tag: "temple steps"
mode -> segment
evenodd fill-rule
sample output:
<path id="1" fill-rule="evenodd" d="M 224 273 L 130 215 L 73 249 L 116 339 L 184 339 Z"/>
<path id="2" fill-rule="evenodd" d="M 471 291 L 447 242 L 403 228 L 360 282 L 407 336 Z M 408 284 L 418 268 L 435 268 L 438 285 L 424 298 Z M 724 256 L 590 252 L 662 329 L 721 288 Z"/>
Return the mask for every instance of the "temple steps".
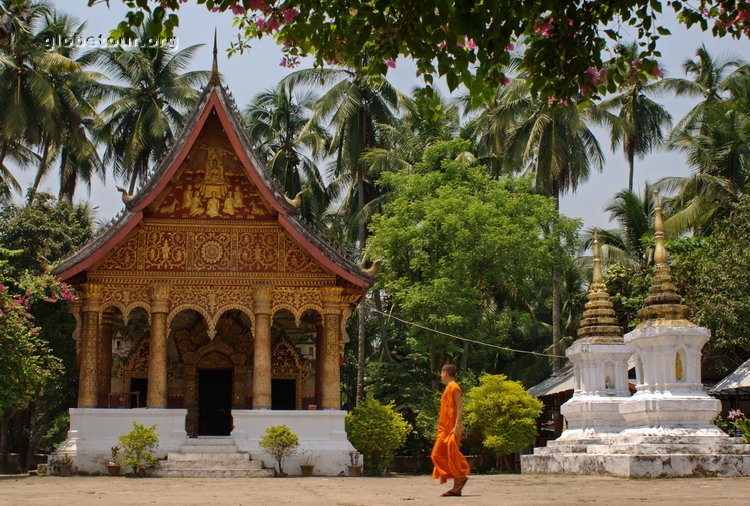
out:
<path id="1" fill-rule="evenodd" d="M 234 477 L 238 478 L 273 477 L 274 469 L 264 469 L 262 461 L 252 460 L 250 454 L 246 452 L 240 452 L 231 438 L 199 438 L 191 439 L 180 447 L 179 451 L 168 453 L 166 461 L 160 462 L 158 468 L 154 470 L 153 475 L 159 477 L 176 477 L 225 478 Z"/>

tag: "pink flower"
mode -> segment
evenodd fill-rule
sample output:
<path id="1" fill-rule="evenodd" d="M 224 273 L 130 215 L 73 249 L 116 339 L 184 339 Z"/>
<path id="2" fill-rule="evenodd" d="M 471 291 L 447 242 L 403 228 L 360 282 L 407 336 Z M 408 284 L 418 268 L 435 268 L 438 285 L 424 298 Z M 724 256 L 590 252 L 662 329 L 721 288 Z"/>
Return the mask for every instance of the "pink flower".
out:
<path id="1" fill-rule="evenodd" d="M 250 0 L 250 7 L 251 9 L 264 11 L 264 12 L 269 9 L 269 6 L 266 1 L 262 0 Z"/>
<path id="2" fill-rule="evenodd" d="M 437 45 L 438 49 L 444 50 L 447 46 L 446 42 L 444 40 Z"/>
<path id="3" fill-rule="evenodd" d="M 468 49 L 472 50 L 476 50 L 478 46 L 476 44 L 472 39 L 467 39 L 466 45 Z"/>
<path id="4" fill-rule="evenodd" d="M 282 15 L 285 23 L 288 24 L 293 22 L 295 18 L 299 15 L 299 11 L 293 8 L 289 8 L 282 10 Z"/>
<path id="5" fill-rule="evenodd" d="M 503 86 L 507 86 L 511 81 L 511 79 L 506 76 L 504 76 L 502 80 L 502 84 Z"/>
<path id="6" fill-rule="evenodd" d="M 279 64 L 280 67 L 287 67 L 287 62 L 286 58 L 282 57 Z"/>
<path id="7" fill-rule="evenodd" d="M 396 68 L 396 64 L 395 60 L 391 59 L 390 59 L 386 61 L 386 65 L 390 68 Z"/>
<path id="8" fill-rule="evenodd" d="M 658 65 L 655 65 L 651 72 L 652 76 L 653 75 L 660 78 L 663 78 L 664 75 L 663 70 L 658 67 Z"/>
<path id="9" fill-rule="evenodd" d="M 228 8 L 232 11 L 234 15 L 240 15 L 246 12 L 246 10 L 243 6 L 235 4 L 236 5 L 232 5 Z"/>
<path id="10" fill-rule="evenodd" d="M 514 50 L 515 49 L 515 45 L 512 43 L 508 43 L 506 46 L 506 51 L 508 51 L 509 52 Z"/>
<path id="11" fill-rule="evenodd" d="M 732 421 L 745 417 L 741 410 L 737 409 L 734 410 L 730 410 L 728 414 L 728 419 Z"/>
<path id="12" fill-rule="evenodd" d="M 456 44 L 456 46 L 460 48 L 464 48 L 465 46 L 464 42 L 460 41 L 459 40 Z"/>
<path id="13" fill-rule="evenodd" d="M 211 12 L 221 12 L 221 9 L 218 7 L 213 7 L 211 10 Z"/>

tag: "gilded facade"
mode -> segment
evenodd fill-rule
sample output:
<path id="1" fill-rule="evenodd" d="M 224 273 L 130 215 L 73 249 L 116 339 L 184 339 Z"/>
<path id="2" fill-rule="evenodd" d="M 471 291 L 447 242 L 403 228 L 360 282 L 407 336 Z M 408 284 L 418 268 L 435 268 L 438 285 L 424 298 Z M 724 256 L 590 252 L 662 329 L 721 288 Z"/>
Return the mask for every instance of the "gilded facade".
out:
<path id="1" fill-rule="evenodd" d="M 296 208 L 286 200 L 265 173 L 243 133 L 232 101 L 215 79 L 203 93 L 187 125 L 174 146 L 138 194 L 124 198 L 126 208 L 104 233 L 58 266 L 55 272 L 78 288 L 81 301 L 75 306 L 80 367 L 79 407 L 131 407 L 139 402 L 153 408 L 187 408 L 187 430 L 190 435 L 225 429 L 206 426 L 207 417 L 235 409 L 340 409 L 339 377 L 347 318 L 373 281 L 358 266 L 326 244 L 296 216 Z"/>

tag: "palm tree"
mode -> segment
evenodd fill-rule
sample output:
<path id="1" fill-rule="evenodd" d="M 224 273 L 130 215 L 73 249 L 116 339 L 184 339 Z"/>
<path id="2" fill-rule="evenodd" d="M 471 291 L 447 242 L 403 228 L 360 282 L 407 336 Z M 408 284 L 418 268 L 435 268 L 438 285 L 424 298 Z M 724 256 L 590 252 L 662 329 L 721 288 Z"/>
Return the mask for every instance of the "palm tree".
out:
<path id="1" fill-rule="evenodd" d="M 602 170 L 604 158 L 598 142 L 586 124 L 587 112 L 574 104 L 556 104 L 534 97 L 522 79 L 517 79 L 506 91 L 495 115 L 507 133 L 504 156 L 506 167 L 521 167 L 534 174 L 536 190 L 553 198 L 559 215 L 559 197 L 568 191 L 575 191 L 579 185 L 587 180 L 591 168 Z M 555 254 L 556 259 L 553 271 L 552 318 L 554 360 L 553 367 L 556 371 L 560 366 L 561 310 L 562 248 L 558 239 Z"/>
<path id="2" fill-rule="evenodd" d="M 100 159 L 93 141 L 93 132 L 99 125 L 99 118 L 97 108 L 102 96 L 103 89 L 96 80 L 105 78 L 100 74 L 82 70 L 89 62 L 90 58 L 85 55 L 75 61 L 75 67 L 53 68 L 46 71 L 47 77 L 53 88 L 53 97 L 54 101 L 49 123 L 45 128 L 42 141 L 40 160 L 36 176 L 28 193 L 29 203 L 33 200 L 40 182 L 48 173 L 54 161 L 59 158 L 59 198 L 72 201 L 78 181 L 83 181 L 90 187 L 92 175 L 97 174 L 104 180 L 105 168 Z M 67 40 L 72 40 L 81 33 L 85 25 L 69 17 L 53 15 L 46 17 L 44 31 Z M 72 59 L 75 55 L 75 48 L 63 46 L 58 49 L 64 57 Z"/>
<path id="3" fill-rule="evenodd" d="M 107 96 L 114 100 L 102 113 L 105 126 L 99 137 L 107 146 L 104 155 L 105 162 L 113 162 L 117 176 L 129 183 L 129 193 L 133 193 L 137 183 L 146 177 L 149 166 L 164 155 L 174 136 L 175 130 L 183 121 L 183 110 L 191 105 L 197 97 L 197 89 L 205 83 L 211 74 L 207 71 L 184 72 L 200 45 L 194 45 L 174 53 L 163 45 L 153 45 L 145 34 L 150 33 L 151 22 L 147 20 L 140 34 L 141 44 L 129 49 L 118 46 L 94 51 L 93 60 L 106 70 L 109 75 L 125 85 L 107 85 Z"/>
<path id="4" fill-rule="evenodd" d="M 309 198 L 304 198 L 301 213 L 310 221 L 319 221 L 329 207 L 330 199 L 323 180 L 315 161 L 324 152 L 328 138 L 327 132 L 315 121 L 310 120 L 316 97 L 310 93 L 301 95 L 294 92 L 291 87 L 281 84 L 273 89 L 262 92 L 254 97 L 244 111 L 245 129 L 265 163 L 266 170 L 279 181 L 289 195 L 295 195 L 304 188 Z"/>
<path id="5" fill-rule="evenodd" d="M 289 86 L 330 86 L 317 102 L 315 108 L 314 120 L 323 123 L 328 122 L 333 135 L 327 153 L 334 158 L 328 169 L 333 182 L 328 186 L 332 197 L 341 199 L 340 213 L 344 214 L 349 225 L 350 237 L 355 238 L 361 260 L 366 247 L 367 224 L 373 210 L 366 205 L 378 196 L 378 191 L 374 183 L 376 176 L 367 172 L 368 164 L 363 161 L 363 156 L 367 151 L 380 145 L 381 138 L 379 125 L 393 123 L 394 111 L 398 103 L 399 94 L 387 80 L 370 78 L 362 69 L 340 68 L 302 70 L 291 74 L 284 81 Z M 364 298 L 359 304 L 357 404 L 363 399 L 364 385 L 366 304 Z"/>
<path id="6" fill-rule="evenodd" d="M 654 211 L 653 186 L 646 183 L 642 195 L 624 189 L 617 193 L 605 208 L 609 215 L 610 221 L 617 223 L 618 228 L 607 230 L 599 229 L 599 240 L 602 245 L 602 255 L 607 262 L 617 262 L 629 269 L 644 270 L 649 261 L 650 253 L 644 246 L 644 239 L 651 236 L 653 232 L 651 225 Z M 593 230 L 589 230 L 585 245 L 588 249 L 593 243 Z"/>
<path id="7" fill-rule="evenodd" d="M 633 192 L 634 164 L 636 156 L 642 158 L 664 142 L 664 129 L 671 127 L 671 115 L 662 105 L 651 99 L 648 95 L 662 90 L 663 86 L 659 82 L 647 84 L 635 76 L 633 80 L 619 93 L 603 101 L 597 106 L 590 109 L 595 119 L 609 126 L 611 143 L 613 153 L 621 144 L 629 166 L 628 190 Z M 631 61 L 638 57 L 639 50 L 636 42 L 618 46 L 619 52 Z M 616 114 L 611 111 L 617 110 Z"/>
<path id="8" fill-rule="evenodd" d="M 711 106 L 725 97 L 725 93 L 730 83 L 737 78 L 741 78 L 740 69 L 748 64 L 744 60 L 734 56 L 715 60 L 703 43 L 696 51 L 696 59 L 686 59 L 683 63 L 682 67 L 686 75 L 693 79 L 679 78 L 671 78 L 663 80 L 662 86 L 666 89 L 674 92 L 677 96 L 702 97 L 701 101 L 692 108 L 678 123 L 674 128 L 674 132 L 689 131 L 704 122 L 704 117 L 707 111 Z"/>
<path id="9" fill-rule="evenodd" d="M 55 88 L 51 78 L 52 73 L 77 70 L 77 64 L 58 50 L 50 48 L 50 42 L 60 27 L 50 22 L 51 10 L 45 3 L 31 2 L 20 9 L 12 0 L 1 0 L 0 13 L 8 22 L 10 33 L 9 42 L 0 49 L 0 175 L 2 192 L 7 199 L 11 190 L 21 190 L 6 163 L 6 158 L 23 167 L 36 158 L 40 161 L 40 169 L 43 171 L 50 134 L 50 126 L 54 124 Z M 37 156 L 33 150 L 41 146 L 42 156 Z"/>

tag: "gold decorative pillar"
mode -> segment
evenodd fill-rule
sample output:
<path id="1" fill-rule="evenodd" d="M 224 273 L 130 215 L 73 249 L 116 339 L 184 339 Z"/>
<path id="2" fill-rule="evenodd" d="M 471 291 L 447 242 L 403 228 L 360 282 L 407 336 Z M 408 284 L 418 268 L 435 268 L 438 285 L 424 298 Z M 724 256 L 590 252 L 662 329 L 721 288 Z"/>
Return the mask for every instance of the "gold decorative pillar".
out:
<path id="1" fill-rule="evenodd" d="M 255 316 L 254 320 L 255 326 L 254 333 L 253 374 L 253 409 L 271 409 L 272 366 L 271 347 L 271 313 L 272 287 L 266 285 L 256 286 L 254 308 Z"/>
<path id="2" fill-rule="evenodd" d="M 167 321 L 169 290 L 169 285 L 153 285 L 152 290 L 151 319 L 151 329 L 149 345 L 147 408 L 167 408 L 167 340 L 168 336 Z"/>
<path id="3" fill-rule="evenodd" d="M 324 355 L 323 351 L 325 348 L 325 326 L 321 323 L 316 326 L 316 339 L 315 343 L 316 347 L 315 374 L 315 403 L 318 408 L 322 410 L 322 396 L 323 374 L 323 361 Z"/>
<path id="4" fill-rule="evenodd" d="M 81 324 L 81 335 L 78 408 L 92 408 L 97 406 L 97 371 L 98 353 L 99 319 L 101 292 L 101 286 L 89 282 L 82 285 L 82 296 L 83 302 Z"/>
<path id="5" fill-rule="evenodd" d="M 101 316 L 98 346 L 97 378 L 98 402 L 98 406 L 104 408 L 108 408 L 108 397 L 111 390 L 112 348 L 112 340 L 114 324 L 114 315 L 111 310 L 101 314 Z"/>
<path id="6" fill-rule="evenodd" d="M 341 310 L 340 306 L 342 287 L 325 287 L 320 290 L 323 307 L 324 330 L 323 337 L 324 345 L 318 351 L 317 359 L 322 362 L 321 367 L 320 408 L 337 410 L 341 409 L 340 392 L 340 369 L 339 350 Z"/>

